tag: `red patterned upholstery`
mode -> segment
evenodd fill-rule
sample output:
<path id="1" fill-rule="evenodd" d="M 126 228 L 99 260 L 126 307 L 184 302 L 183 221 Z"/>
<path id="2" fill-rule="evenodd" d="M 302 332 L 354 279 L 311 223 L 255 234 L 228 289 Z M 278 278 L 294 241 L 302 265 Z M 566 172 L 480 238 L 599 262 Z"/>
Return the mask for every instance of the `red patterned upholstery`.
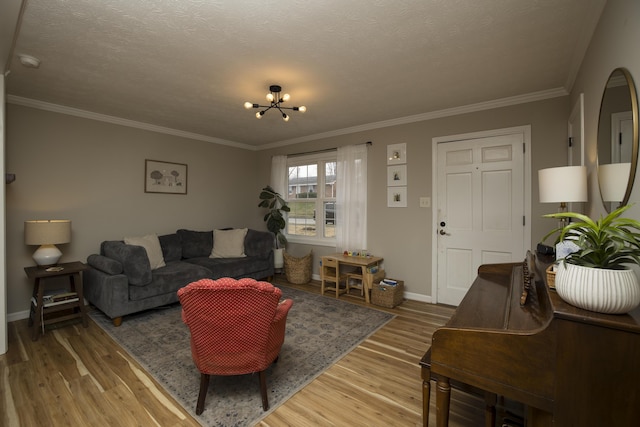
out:
<path id="1" fill-rule="evenodd" d="M 268 409 L 264 371 L 277 359 L 284 340 L 287 314 L 293 303 L 291 299 L 279 303 L 281 291 L 269 283 L 246 278 L 238 280 L 230 278 L 222 278 L 217 280 L 203 279 L 188 285 L 177 292 L 182 306 L 182 319 L 190 328 L 192 355 L 196 366 L 201 373 L 201 386 L 196 413 L 200 414 L 203 409 L 210 375 L 238 375 L 259 372 L 264 411 Z"/>

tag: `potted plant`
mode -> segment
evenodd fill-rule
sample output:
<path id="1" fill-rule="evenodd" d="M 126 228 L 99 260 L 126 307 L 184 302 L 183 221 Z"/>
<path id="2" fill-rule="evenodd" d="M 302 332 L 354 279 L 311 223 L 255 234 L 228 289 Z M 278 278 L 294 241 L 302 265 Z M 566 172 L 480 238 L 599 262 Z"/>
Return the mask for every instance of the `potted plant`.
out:
<path id="1" fill-rule="evenodd" d="M 556 290 L 562 299 L 575 306 L 597 312 L 612 314 L 626 313 L 640 304 L 640 285 L 635 272 L 627 266 L 631 264 L 640 265 L 640 222 L 634 219 L 621 217 L 622 213 L 632 206 L 626 205 L 595 221 L 583 214 L 568 212 L 543 215 L 547 217 L 574 221 L 550 232 L 543 240 L 558 232 L 557 242 L 570 241 L 576 245 L 577 250 L 569 254 L 558 264 L 555 281 Z"/>
<path id="2" fill-rule="evenodd" d="M 284 213 L 291 211 L 286 202 L 279 193 L 269 186 L 265 186 L 260 193 L 260 202 L 258 206 L 269 210 L 264 217 L 265 222 L 268 230 L 274 234 L 276 242 L 276 247 L 274 251 L 274 264 L 275 268 L 283 268 L 283 249 L 287 242 L 286 236 L 282 231 L 286 226 L 286 219 Z"/>

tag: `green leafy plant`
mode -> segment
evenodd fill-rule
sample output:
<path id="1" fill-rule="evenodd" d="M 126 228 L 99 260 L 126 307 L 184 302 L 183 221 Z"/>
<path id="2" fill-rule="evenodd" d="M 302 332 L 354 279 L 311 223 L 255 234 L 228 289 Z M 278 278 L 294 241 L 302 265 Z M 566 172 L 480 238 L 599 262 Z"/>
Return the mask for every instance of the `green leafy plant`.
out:
<path id="1" fill-rule="evenodd" d="M 284 246 L 287 242 L 286 236 L 281 232 L 286 226 L 286 220 L 284 212 L 290 212 L 290 209 L 283 197 L 268 185 L 261 190 L 260 197 L 261 200 L 258 206 L 264 208 L 268 209 L 268 211 L 264 218 L 268 230 L 274 234 L 276 238 L 276 248 L 280 245 Z"/>
<path id="2" fill-rule="evenodd" d="M 578 251 L 570 254 L 565 258 L 565 262 L 576 265 L 595 268 L 620 270 L 626 268 L 625 264 L 640 264 L 640 222 L 634 219 L 619 217 L 632 205 L 625 205 L 596 221 L 583 214 L 571 212 L 548 214 L 543 216 L 550 218 L 575 220 L 562 227 L 553 230 L 544 237 L 543 241 L 555 233 L 559 233 L 556 242 L 570 240 L 579 247 Z"/>

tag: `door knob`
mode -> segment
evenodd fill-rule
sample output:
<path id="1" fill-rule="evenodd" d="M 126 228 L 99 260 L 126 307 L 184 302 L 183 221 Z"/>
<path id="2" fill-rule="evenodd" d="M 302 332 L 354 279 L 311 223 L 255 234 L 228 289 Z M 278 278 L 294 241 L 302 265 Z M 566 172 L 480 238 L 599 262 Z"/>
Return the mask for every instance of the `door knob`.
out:
<path id="1" fill-rule="evenodd" d="M 450 235 L 450 234 L 445 232 L 445 230 L 441 229 L 439 232 L 440 235 Z"/>

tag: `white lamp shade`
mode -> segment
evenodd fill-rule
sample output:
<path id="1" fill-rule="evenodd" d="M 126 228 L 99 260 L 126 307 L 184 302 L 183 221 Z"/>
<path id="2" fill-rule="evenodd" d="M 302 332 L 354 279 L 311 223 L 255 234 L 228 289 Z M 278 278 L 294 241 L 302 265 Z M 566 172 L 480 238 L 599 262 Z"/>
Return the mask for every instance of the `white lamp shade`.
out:
<path id="1" fill-rule="evenodd" d="M 612 202 L 621 202 L 624 198 L 626 192 L 630 174 L 631 167 L 631 163 L 615 163 L 611 164 L 599 165 L 598 170 L 598 177 L 602 199 L 603 201 Z"/>
<path id="2" fill-rule="evenodd" d="M 59 244 L 69 243 L 71 240 L 71 220 L 35 220 L 24 222 L 25 245 L 36 245 Z"/>
<path id="3" fill-rule="evenodd" d="M 25 239 L 25 244 L 30 245 L 41 245 L 33 254 L 33 258 L 39 266 L 45 266 L 57 264 L 62 254 L 55 244 L 62 244 L 71 242 L 71 220 L 35 220 L 33 221 L 25 221 L 24 229 Z"/>
<path id="4" fill-rule="evenodd" d="M 585 166 L 565 166 L 538 170 L 539 190 L 539 201 L 542 203 L 586 202 L 588 200 L 587 181 L 587 172 Z"/>

